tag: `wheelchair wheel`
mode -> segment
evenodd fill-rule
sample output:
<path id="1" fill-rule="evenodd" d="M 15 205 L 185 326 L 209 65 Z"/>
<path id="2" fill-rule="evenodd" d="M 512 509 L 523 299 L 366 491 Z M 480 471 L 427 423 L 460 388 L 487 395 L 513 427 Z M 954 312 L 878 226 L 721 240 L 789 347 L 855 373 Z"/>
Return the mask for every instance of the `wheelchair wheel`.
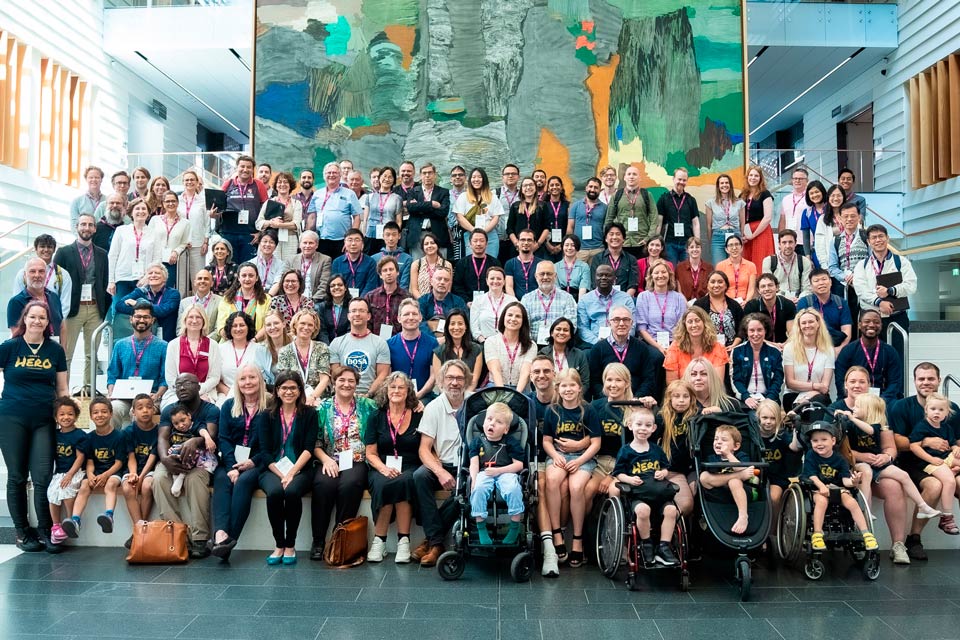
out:
<path id="1" fill-rule="evenodd" d="M 782 559 L 791 563 L 798 559 L 802 550 L 806 529 L 806 516 L 803 492 L 799 484 L 791 484 L 784 493 L 782 498 L 780 518 L 777 524 L 777 531 L 776 540 L 779 554 Z"/>
<path id="2" fill-rule="evenodd" d="M 736 573 L 739 584 L 739 593 L 741 602 L 745 602 L 749 600 L 752 583 L 752 572 L 749 559 L 745 557 L 738 557 L 736 565 Z"/>
<path id="3" fill-rule="evenodd" d="M 690 587 L 690 580 L 689 571 L 683 570 L 681 574 L 681 579 L 680 588 L 682 592 L 688 592 Z"/>
<path id="4" fill-rule="evenodd" d="M 865 579 L 872 581 L 878 579 L 880 572 L 880 559 L 878 551 L 868 551 L 862 565 L 862 571 Z"/>
<path id="5" fill-rule="evenodd" d="M 624 537 L 626 524 L 623 506 L 619 498 L 608 497 L 602 505 L 596 526 L 596 551 L 597 563 L 603 575 L 608 578 L 612 578 L 617 572 L 623 552 Z"/>
<path id="6" fill-rule="evenodd" d="M 819 580 L 823 576 L 825 569 L 823 562 L 818 558 L 810 558 L 804 565 L 803 569 L 806 577 L 811 580 Z"/>
<path id="7" fill-rule="evenodd" d="M 529 581 L 533 571 L 533 555 L 529 552 L 525 551 L 516 555 L 511 562 L 510 571 L 511 576 L 515 582 L 520 583 Z"/>
<path id="8" fill-rule="evenodd" d="M 445 580 L 451 581 L 459 579 L 463 574 L 465 570 L 466 564 L 465 560 L 461 554 L 451 550 L 445 552 L 438 558 L 437 567 L 439 575 Z"/>

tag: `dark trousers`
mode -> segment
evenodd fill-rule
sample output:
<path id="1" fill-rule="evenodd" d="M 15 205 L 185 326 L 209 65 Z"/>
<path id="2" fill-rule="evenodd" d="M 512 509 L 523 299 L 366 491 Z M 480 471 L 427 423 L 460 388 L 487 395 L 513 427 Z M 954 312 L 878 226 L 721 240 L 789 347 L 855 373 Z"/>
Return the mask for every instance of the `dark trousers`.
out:
<path id="1" fill-rule="evenodd" d="M 326 255 L 331 258 L 331 261 L 335 259 L 344 253 L 344 239 L 336 240 L 320 239 L 318 245 L 318 251 L 322 254 Z"/>
<path id="2" fill-rule="evenodd" d="M 882 330 L 880 338 L 882 341 L 887 342 L 887 331 L 890 324 L 895 322 L 909 333 L 909 319 L 906 311 L 901 311 L 882 319 Z M 898 353 L 904 366 L 909 366 L 906 360 L 905 347 L 902 336 L 899 332 L 895 332 L 892 339 L 889 343 Z"/>
<path id="3" fill-rule="evenodd" d="M 313 481 L 313 492 L 311 506 L 313 540 L 315 546 L 325 542 L 330 520 L 331 510 L 336 509 L 335 520 L 337 524 L 356 516 L 367 485 L 367 464 L 355 462 L 352 468 L 342 472 L 335 478 L 325 475 L 321 466 L 318 466 Z"/>
<path id="4" fill-rule="evenodd" d="M 239 265 L 244 262 L 253 261 L 257 252 L 257 248 L 251 244 L 253 239 L 253 235 L 249 233 L 244 233 L 220 232 L 221 237 L 230 242 L 233 249 L 233 262 Z"/>
<path id="5" fill-rule="evenodd" d="M 238 539 L 249 516 L 253 494 L 259 488 L 260 473 L 257 468 L 248 469 L 241 473 L 235 483 L 231 482 L 227 474 L 230 469 L 223 467 L 219 467 L 215 470 L 214 479 L 214 491 L 212 501 L 214 524 L 217 530 L 224 530 L 231 538 Z"/>
<path id="6" fill-rule="evenodd" d="M 436 502 L 435 492 L 442 487 L 436 475 L 424 464 L 414 472 L 413 477 L 420 513 L 420 521 L 424 530 L 426 538 L 432 546 L 443 544 L 444 538 L 457 516 L 456 502 L 451 498 L 447 500 L 438 508 Z M 456 468 L 451 465 L 444 465 L 444 469 L 456 478 Z"/>
<path id="7" fill-rule="evenodd" d="M 260 488 L 265 492 L 268 517 L 277 548 L 294 548 L 302 513 L 302 498 L 310 489 L 310 472 L 304 472 L 298 473 L 284 489 L 281 483 L 281 479 L 271 471 L 267 470 L 260 475 Z"/>
<path id="8" fill-rule="evenodd" d="M 29 474 L 33 484 L 33 496 L 39 527 L 48 530 L 53 526 L 47 498 L 47 488 L 52 478 L 55 446 L 55 428 L 50 407 L 40 406 L 37 416 L 6 415 L 0 433 L 0 448 L 7 470 L 7 484 L 6 491 L 8 508 L 15 527 L 20 529 L 29 527 L 26 487 Z"/>

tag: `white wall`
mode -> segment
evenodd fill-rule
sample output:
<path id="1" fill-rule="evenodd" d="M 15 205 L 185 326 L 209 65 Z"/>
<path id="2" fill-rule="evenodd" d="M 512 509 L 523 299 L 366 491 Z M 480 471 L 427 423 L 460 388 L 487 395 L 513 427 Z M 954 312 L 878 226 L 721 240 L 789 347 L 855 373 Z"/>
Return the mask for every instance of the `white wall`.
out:
<path id="1" fill-rule="evenodd" d="M 167 120 L 163 124 L 162 151 L 194 151 L 196 147 L 196 117 L 118 64 L 112 62 L 103 51 L 103 3 L 96 0 L 26 0 L 0 3 L 0 26 L 21 42 L 30 46 L 34 58 L 48 57 L 90 83 L 93 89 L 92 145 L 89 150 L 89 163 L 102 167 L 108 176 L 118 169 L 130 169 L 123 164 L 128 140 L 128 125 L 131 100 L 147 104 L 156 97 L 168 106 Z M 21 221 L 28 219 L 64 226 L 68 225 L 68 208 L 70 200 L 81 192 L 38 177 L 36 150 L 33 144 L 26 172 L 0 166 L 0 233 Z"/>

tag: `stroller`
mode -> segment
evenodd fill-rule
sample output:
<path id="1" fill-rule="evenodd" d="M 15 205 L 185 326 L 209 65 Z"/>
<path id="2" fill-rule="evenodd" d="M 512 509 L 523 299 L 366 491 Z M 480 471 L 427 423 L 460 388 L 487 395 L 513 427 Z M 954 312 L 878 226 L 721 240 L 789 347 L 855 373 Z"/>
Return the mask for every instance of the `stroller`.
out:
<path id="1" fill-rule="evenodd" d="M 453 548 L 440 555 L 437 565 L 438 572 L 444 580 L 455 580 L 461 577 L 466 567 L 466 559 L 471 556 L 488 557 L 513 556 L 510 568 L 511 577 L 517 582 L 527 582 L 534 570 L 534 536 L 530 523 L 537 511 L 537 485 L 535 476 L 530 471 L 530 465 L 536 459 L 533 451 L 536 440 L 531 431 L 534 427 L 534 411 L 531 400 L 515 389 L 504 387 L 487 387 L 467 398 L 459 415 L 462 439 L 460 464 L 457 473 L 454 500 L 459 513 L 453 527 Z M 478 538 L 476 524 L 470 512 L 471 476 L 470 478 L 468 444 L 482 432 L 487 407 L 496 402 L 503 402 L 513 411 L 514 417 L 506 438 L 514 439 L 524 452 L 524 467 L 519 475 L 524 497 L 524 510 L 521 533 L 515 544 L 507 545 L 497 542 L 490 545 L 481 544 Z M 495 490 L 490 499 L 486 524 L 494 540 L 501 540 L 510 520 L 507 514 L 507 505 Z"/>
<path id="2" fill-rule="evenodd" d="M 698 498 L 703 518 L 709 531 L 720 544 L 736 552 L 735 571 L 741 601 L 748 601 L 750 593 L 752 578 L 751 563 L 747 553 L 762 546 L 770 534 L 772 515 L 768 483 L 764 469 L 769 466 L 763 459 L 763 444 L 755 413 L 729 413 L 725 412 L 698 416 L 690 424 L 690 447 L 698 483 Z M 749 524 L 747 530 L 741 534 L 732 534 L 731 529 L 739 514 L 727 488 L 705 488 L 698 480 L 703 471 L 737 466 L 744 467 L 751 466 L 761 470 L 757 484 L 747 486 L 748 496 L 747 512 Z M 714 431 L 721 425 L 731 425 L 738 429 L 742 438 L 741 450 L 747 454 L 749 461 L 734 465 L 730 463 L 711 463 L 706 461 L 713 452 Z"/>

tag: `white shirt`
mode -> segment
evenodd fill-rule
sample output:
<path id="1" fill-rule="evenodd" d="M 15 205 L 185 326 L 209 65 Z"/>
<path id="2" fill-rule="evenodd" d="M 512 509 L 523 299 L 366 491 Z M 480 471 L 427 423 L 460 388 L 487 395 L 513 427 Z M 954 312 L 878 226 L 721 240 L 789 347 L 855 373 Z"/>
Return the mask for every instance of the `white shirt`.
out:
<path id="1" fill-rule="evenodd" d="M 457 465 L 460 460 L 460 451 L 461 441 L 459 425 L 456 417 L 457 409 L 452 408 L 445 393 L 441 393 L 435 400 L 427 404 L 424 409 L 418 430 L 421 434 L 434 438 L 434 448 L 441 463 L 445 465 Z"/>
<path id="2" fill-rule="evenodd" d="M 471 332 L 475 339 L 482 336 L 485 340 L 498 332 L 499 313 L 500 315 L 508 304 L 518 301 L 516 297 L 505 293 L 496 305 L 491 300 L 492 295 L 489 291 L 474 300 L 470 309 L 470 322 Z"/>
<path id="3" fill-rule="evenodd" d="M 154 262 L 159 262 L 170 256 L 163 256 L 164 238 L 156 235 L 155 228 L 148 225 L 144 227 L 139 245 L 139 255 L 137 251 L 135 228 L 132 224 L 118 227 L 114 234 L 108 255 L 109 261 L 109 282 L 127 281 L 139 279 L 134 277 L 134 264 L 138 262 L 141 272 L 145 273 L 147 265 Z"/>
<path id="4" fill-rule="evenodd" d="M 797 233 L 798 238 L 802 238 L 800 227 L 801 215 L 806 207 L 805 191 L 798 194 L 791 192 L 783 197 L 780 208 L 781 212 L 781 219 L 785 220 L 785 229 L 791 229 Z"/>
<path id="5" fill-rule="evenodd" d="M 190 222 L 181 216 L 176 223 L 168 227 L 169 222 L 164 214 L 153 216 L 149 223 L 149 227 L 163 243 L 161 254 L 162 261 L 167 263 L 172 253 L 180 253 L 185 249 L 190 240 Z"/>
<path id="6" fill-rule="evenodd" d="M 210 235 L 211 221 L 206 208 L 204 192 L 201 190 L 195 195 L 194 199 L 189 202 L 190 206 L 188 210 L 186 194 L 181 194 L 178 207 L 178 211 L 182 218 L 188 221 L 188 228 L 187 241 L 196 249 L 200 249 L 202 245 Z"/>

